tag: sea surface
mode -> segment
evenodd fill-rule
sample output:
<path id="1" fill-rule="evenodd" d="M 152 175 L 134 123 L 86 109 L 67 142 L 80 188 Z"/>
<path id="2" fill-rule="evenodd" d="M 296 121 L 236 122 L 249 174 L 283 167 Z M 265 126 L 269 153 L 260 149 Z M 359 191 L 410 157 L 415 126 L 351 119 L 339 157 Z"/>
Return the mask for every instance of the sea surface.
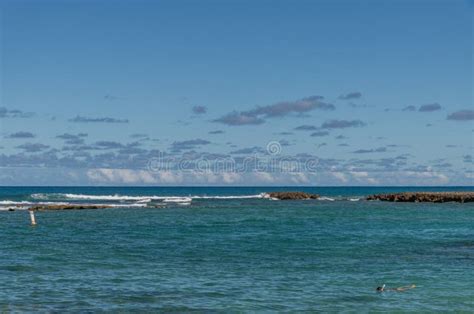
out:
<path id="1" fill-rule="evenodd" d="M 363 200 L 364 196 L 375 193 L 417 190 L 466 191 L 474 188 L 342 187 L 309 188 L 263 187 L 248 188 L 54 187 L 0 187 L 0 312 L 96 312 L 100 311 L 139 312 L 217 312 L 386 311 L 443 311 L 474 312 L 474 203 L 461 204 L 391 203 Z M 36 213 L 37 226 L 31 226 L 26 208 L 35 203 L 66 203 L 109 204 L 113 208 L 90 210 L 44 211 Z M 292 201 L 277 201 L 266 198 L 264 193 L 275 190 L 299 190 L 323 195 L 322 200 Z M 383 284 L 393 287 L 416 284 L 416 288 L 405 292 L 376 293 L 375 288 Z"/>

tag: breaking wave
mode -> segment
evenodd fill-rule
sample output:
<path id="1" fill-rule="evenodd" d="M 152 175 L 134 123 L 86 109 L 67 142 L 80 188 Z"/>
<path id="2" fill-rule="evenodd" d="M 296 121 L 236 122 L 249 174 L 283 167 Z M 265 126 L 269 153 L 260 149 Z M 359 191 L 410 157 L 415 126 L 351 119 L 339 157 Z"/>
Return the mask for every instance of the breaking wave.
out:
<path id="1" fill-rule="evenodd" d="M 250 195 L 226 195 L 222 196 L 202 195 L 176 196 L 146 195 L 137 196 L 129 195 L 121 195 L 117 194 L 111 195 L 76 194 L 68 193 L 37 193 L 31 195 L 31 198 L 37 200 L 62 200 L 87 201 L 108 201 L 125 202 L 148 203 L 154 201 L 159 201 L 171 203 L 190 202 L 194 200 L 225 200 L 248 199 L 272 199 L 267 193 L 263 193 Z M 359 201 L 363 198 L 357 196 L 351 197 L 338 197 L 320 196 L 317 200 L 324 201 Z"/>
<path id="2" fill-rule="evenodd" d="M 148 203 L 128 203 L 124 204 L 108 203 L 84 203 L 62 202 L 39 202 L 17 201 L 13 201 L 7 200 L 5 201 L 0 201 L 0 210 L 25 210 L 35 206 L 79 206 L 83 205 L 88 206 L 98 206 L 96 207 L 104 206 L 112 208 L 131 208 L 148 207 Z"/>
<path id="3" fill-rule="evenodd" d="M 118 195 L 120 194 L 108 195 L 78 194 L 65 193 L 38 193 L 30 195 L 26 200 L 0 200 L 0 210 L 15 209 L 26 209 L 30 207 L 44 205 L 79 205 L 84 204 L 90 206 L 102 206 L 122 208 L 164 207 L 176 205 L 183 206 L 190 205 L 197 200 L 234 200 L 257 199 L 277 200 L 264 193 L 249 195 L 216 195 L 218 196 L 206 195 L 172 196 L 152 195 L 143 195 L 139 196 L 131 195 Z M 336 196 L 338 197 L 320 196 L 318 201 L 349 201 L 354 202 L 359 201 L 364 198 L 358 196 L 346 197 Z"/>
<path id="4" fill-rule="evenodd" d="M 120 201 L 135 201 L 140 203 L 144 203 L 152 201 L 177 202 L 189 202 L 196 199 L 257 199 L 264 198 L 264 193 L 255 195 L 222 196 L 141 196 L 119 195 L 118 194 L 112 195 L 99 195 L 81 194 L 59 193 L 47 194 L 43 193 L 31 194 L 31 198 L 35 199 L 45 200 L 54 199 L 86 200 Z"/>
<path id="5" fill-rule="evenodd" d="M 325 201 L 335 201 L 335 199 L 333 198 L 322 196 L 318 198 L 318 200 Z"/>
<path id="6" fill-rule="evenodd" d="M 348 200 L 354 202 L 359 201 L 362 199 L 360 198 L 349 198 Z"/>

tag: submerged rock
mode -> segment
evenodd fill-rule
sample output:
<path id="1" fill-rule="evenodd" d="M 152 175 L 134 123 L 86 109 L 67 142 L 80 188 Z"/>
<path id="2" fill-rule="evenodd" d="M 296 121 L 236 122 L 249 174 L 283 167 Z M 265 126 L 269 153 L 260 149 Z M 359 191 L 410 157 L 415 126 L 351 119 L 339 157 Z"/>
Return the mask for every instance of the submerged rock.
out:
<path id="1" fill-rule="evenodd" d="M 469 202 L 474 202 L 474 192 L 402 192 L 404 193 L 399 193 L 381 194 L 371 195 L 366 198 L 368 200 L 375 200 L 395 202 L 431 202 L 435 203 L 454 202 L 458 202 L 462 203 Z"/>
<path id="2" fill-rule="evenodd" d="M 268 197 L 280 200 L 299 200 L 314 199 L 318 199 L 320 195 L 301 192 L 269 192 L 271 193 L 267 193 Z"/>
<path id="3" fill-rule="evenodd" d="M 99 209 L 112 208 L 112 206 L 104 205 L 99 205 L 77 204 L 66 204 L 62 205 L 54 204 L 50 204 L 46 205 L 37 205 L 30 208 L 30 210 L 34 210 L 38 211 L 45 210 L 74 210 L 93 209 Z"/>

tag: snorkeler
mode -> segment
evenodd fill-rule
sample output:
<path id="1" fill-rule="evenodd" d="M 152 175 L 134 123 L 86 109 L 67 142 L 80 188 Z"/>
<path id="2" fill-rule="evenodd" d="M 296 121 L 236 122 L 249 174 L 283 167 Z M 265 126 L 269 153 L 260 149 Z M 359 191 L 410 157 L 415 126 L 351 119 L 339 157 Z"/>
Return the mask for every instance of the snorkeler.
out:
<path id="1" fill-rule="evenodd" d="M 377 292 L 393 291 L 402 292 L 411 289 L 416 288 L 416 285 L 412 284 L 411 286 L 407 286 L 394 288 L 384 288 L 386 287 L 385 283 L 383 286 L 375 288 Z"/>

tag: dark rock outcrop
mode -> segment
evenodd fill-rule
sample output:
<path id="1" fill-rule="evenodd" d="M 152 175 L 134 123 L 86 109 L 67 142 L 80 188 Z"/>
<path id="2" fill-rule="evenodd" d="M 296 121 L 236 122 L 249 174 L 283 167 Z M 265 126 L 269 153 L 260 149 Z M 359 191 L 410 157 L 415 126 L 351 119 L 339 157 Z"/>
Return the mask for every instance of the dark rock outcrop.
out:
<path id="1" fill-rule="evenodd" d="M 375 200 L 395 202 L 430 202 L 434 203 L 455 202 L 465 203 L 466 202 L 474 202 L 474 192 L 406 192 L 402 193 L 378 194 L 369 196 L 365 199 L 370 200 Z"/>
<path id="2" fill-rule="evenodd" d="M 267 193 L 268 197 L 273 198 L 280 200 L 301 200 L 314 199 L 318 199 L 320 195 L 301 192 L 269 192 L 271 193 Z"/>
<path id="3" fill-rule="evenodd" d="M 44 210 L 74 210 L 95 209 L 101 209 L 110 208 L 113 206 L 103 205 L 99 205 L 77 204 L 67 204 L 63 205 L 53 204 L 49 204 L 47 205 L 37 205 L 30 208 L 29 210 L 41 211 Z"/>

